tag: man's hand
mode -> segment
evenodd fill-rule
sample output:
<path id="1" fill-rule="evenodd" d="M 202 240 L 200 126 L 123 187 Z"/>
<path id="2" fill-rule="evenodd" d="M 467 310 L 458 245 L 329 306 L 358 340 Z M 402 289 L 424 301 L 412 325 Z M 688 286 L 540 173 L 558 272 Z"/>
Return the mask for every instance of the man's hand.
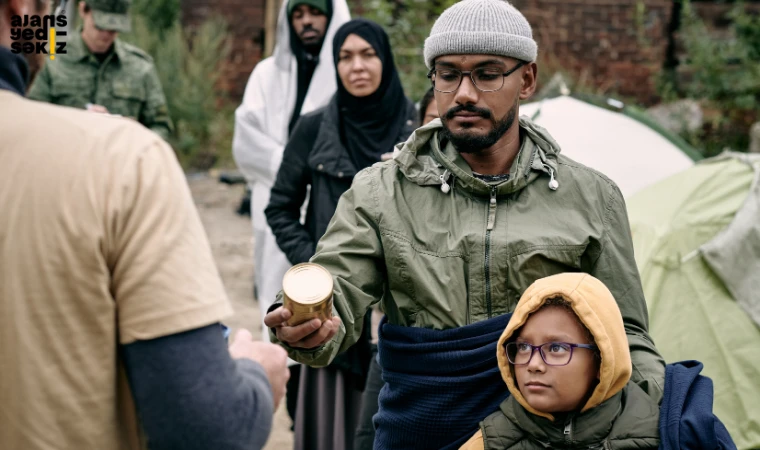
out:
<path id="1" fill-rule="evenodd" d="M 242 329 L 236 332 L 232 343 L 229 349 L 230 354 L 233 359 L 241 359 L 246 358 L 257 362 L 262 365 L 265 370 L 273 391 L 274 405 L 276 409 L 286 392 L 286 384 L 290 376 L 290 372 L 287 367 L 287 353 L 282 347 L 269 343 L 261 341 L 254 341 L 251 334 L 248 330 Z"/>
<path id="2" fill-rule="evenodd" d="M 293 315 L 290 311 L 283 307 L 279 307 L 265 316 L 264 321 L 265 325 L 270 328 L 274 328 L 278 339 L 292 347 L 310 349 L 318 347 L 326 343 L 336 335 L 340 327 L 340 318 L 334 317 L 323 322 L 319 319 L 314 319 L 295 326 L 288 326 L 284 323 Z"/>
<path id="3" fill-rule="evenodd" d="M 88 104 L 86 105 L 87 111 L 95 112 L 98 113 L 109 114 L 109 112 L 107 108 L 101 105 L 93 104 Z"/>

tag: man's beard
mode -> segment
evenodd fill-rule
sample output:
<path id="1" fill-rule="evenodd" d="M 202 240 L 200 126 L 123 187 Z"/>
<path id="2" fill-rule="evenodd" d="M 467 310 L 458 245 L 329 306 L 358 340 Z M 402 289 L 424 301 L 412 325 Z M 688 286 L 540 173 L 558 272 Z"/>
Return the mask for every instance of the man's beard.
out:
<path id="1" fill-rule="evenodd" d="M 504 119 L 498 121 L 494 119 L 490 110 L 480 108 L 470 105 L 459 105 L 451 109 L 442 117 L 443 126 L 442 136 L 453 144 L 459 153 L 478 153 L 496 144 L 513 125 L 517 114 L 519 98 L 518 98 Z M 455 114 L 464 111 L 478 114 L 492 123 L 492 129 L 485 135 L 474 134 L 467 131 L 457 133 L 453 133 L 448 126 L 448 122 L 454 119 Z"/>
<path id="2" fill-rule="evenodd" d="M 321 49 L 323 43 L 324 35 L 318 35 L 317 37 L 311 38 L 310 37 L 308 41 L 304 40 L 303 34 L 308 31 L 314 31 L 318 33 L 319 32 L 308 24 L 301 32 L 299 36 L 302 45 L 305 50 L 310 53 L 315 55 L 319 53 Z"/>

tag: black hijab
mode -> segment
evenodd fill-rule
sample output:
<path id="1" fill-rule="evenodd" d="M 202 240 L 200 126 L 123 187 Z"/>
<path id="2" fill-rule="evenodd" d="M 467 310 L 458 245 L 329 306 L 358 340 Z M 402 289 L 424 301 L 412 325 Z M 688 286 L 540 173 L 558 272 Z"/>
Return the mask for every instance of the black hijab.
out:
<path id="1" fill-rule="evenodd" d="M 376 23 L 363 19 L 355 19 L 344 24 L 336 33 L 333 43 L 333 51 L 337 80 L 337 102 L 339 107 L 341 139 L 358 170 L 365 168 L 379 161 L 382 154 L 392 151 L 407 120 L 408 101 L 404 94 L 402 85 L 396 69 L 388 37 L 384 30 Z M 382 63 L 382 79 L 377 91 L 365 97 L 355 97 L 348 92 L 343 85 L 337 72 L 340 50 L 347 37 L 354 33 L 369 43 L 374 49 Z"/>

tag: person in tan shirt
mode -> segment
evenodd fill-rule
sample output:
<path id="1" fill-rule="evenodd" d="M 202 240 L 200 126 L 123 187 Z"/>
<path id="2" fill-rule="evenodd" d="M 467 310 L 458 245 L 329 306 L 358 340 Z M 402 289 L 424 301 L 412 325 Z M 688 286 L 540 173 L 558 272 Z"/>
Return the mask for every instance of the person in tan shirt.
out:
<path id="1" fill-rule="evenodd" d="M 170 146 L 134 121 L 23 99 L 29 79 L 29 65 L 21 55 L 10 52 L 10 25 L 13 15 L 44 14 L 49 6 L 45 0 L 0 0 L 0 212 L 0 448 L 11 450 L 145 449 L 235 449 L 263 447 L 270 431 L 273 411 L 283 396 L 288 375 L 285 351 L 272 344 L 254 341 L 247 331 L 238 332 L 228 352 L 219 322 L 232 313 L 182 170 Z"/>

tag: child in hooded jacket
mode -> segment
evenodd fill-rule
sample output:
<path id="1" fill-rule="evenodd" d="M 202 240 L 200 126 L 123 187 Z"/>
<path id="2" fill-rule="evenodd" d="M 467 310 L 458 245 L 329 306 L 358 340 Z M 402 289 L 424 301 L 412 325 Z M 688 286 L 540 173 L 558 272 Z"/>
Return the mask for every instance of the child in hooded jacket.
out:
<path id="1" fill-rule="evenodd" d="M 621 314 L 613 296 L 603 283 L 590 275 L 579 273 L 565 273 L 541 279 L 532 284 L 521 298 L 497 346 L 498 365 L 511 396 L 500 405 L 500 409 L 480 423 L 480 430 L 460 449 L 465 450 L 571 448 L 578 449 L 656 449 L 659 445 L 658 421 L 660 407 L 638 385 L 630 381 L 632 367 L 629 348 Z"/>

